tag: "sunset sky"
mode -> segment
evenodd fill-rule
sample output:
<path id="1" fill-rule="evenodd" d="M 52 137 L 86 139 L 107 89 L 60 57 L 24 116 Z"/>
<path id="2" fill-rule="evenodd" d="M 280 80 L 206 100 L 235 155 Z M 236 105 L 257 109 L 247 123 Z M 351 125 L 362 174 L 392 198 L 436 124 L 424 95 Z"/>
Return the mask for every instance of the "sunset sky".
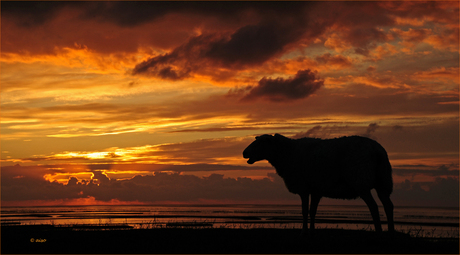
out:
<path id="1" fill-rule="evenodd" d="M 249 166 L 241 155 L 244 148 L 251 143 L 256 135 L 278 133 L 293 138 L 309 137 L 330 138 L 360 134 L 376 140 L 387 150 L 393 168 L 394 190 L 392 197 L 395 205 L 420 205 L 459 206 L 459 2 L 397 2 L 61 2 L 9 2 L 1 1 L 1 187 L 2 205 L 146 204 L 173 203 L 300 203 L 298 196 L 289 193 L 271 166 L 265 160 Z M 325 199 L 325 204 L 365 203 Z"/>

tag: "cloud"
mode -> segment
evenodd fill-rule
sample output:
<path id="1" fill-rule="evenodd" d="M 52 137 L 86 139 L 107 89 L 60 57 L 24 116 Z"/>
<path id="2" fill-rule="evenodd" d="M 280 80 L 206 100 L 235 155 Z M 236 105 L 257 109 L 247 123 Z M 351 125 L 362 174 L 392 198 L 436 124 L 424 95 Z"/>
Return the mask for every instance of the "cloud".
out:
<path id="1" fill-rule="evenodd" d="M 454 52 L 458 52 L 459 50 L 459 33 L 460 29 L 458 28 L 455 28 L 451 29 L 447 29 L 443 30 L 440 34 L 434 35 L 428 37 L 423 41 L 433 46 L 434 48 L 442 50 L 448 50 Z"/>
<path id="2" fill-rule="evenodd" d="M 201 35 L 189 39 L 186 43 L 176 48 L 172 52 L 150 58 L 136 65 L 131 74 L 137 75 L 141 74 L 151 76 L 155 76 L 164 79 L 177 80 L 189 77 L 191 72 L 198 70 L 203 62 L 208 46 L 213 43 L 213 41 L 217 40 L 215 35 Z"/>
<path id="3" fill-rule="evenodd" d="M 250 66 L 255 66 L 260 65 L 276 55 L 282 53 L 287 45 L 300 39 L 302 35 L 306 32 L 306 28 L 300 26 L 294 22 L 289 23 L 269 20 L 270 21 L 263 21 L 257 24 L 244 26 L 231 33 L 209 33 L 190 38 L 187 42 L 176 48 L 172 52 L 153 57 L 136 65 L 132 72 L 135 75 L 145 75 L 154 76 L 163 79 L 177 80 L 186 78 L 196 74 L 207 74 L 211 72 L 207 69 L 215 70 L 218 67 L 234 70 L 238 70 Z"/>
<path id="4" fill-rule="evenodd" d="M 247 201 L 271 201 L 298 202 L 298 197 L 288 192 L 281 178 L 276 173 L 270 173 L 263 179 L 252 179 L 243 177 L 233 178 L 226 178 L 222 175 L 213 173 L 208 176 L 201 177 L 176 173 L 156 172 L 152 175 L 138 175 L 128 179 L 120 180 L 110 179 L 100 171 L 94 171 L 99 172 L 98 176 L 106 181 L 94 182 L 87 182 L 75 177 L 69 177 L 67 184 L 26 177 L 20 178 L 2 177 L 2 202 L 39 200 L 46 201 L 93 198 L 95 203 L 99 201 L 112 201 L 127 202 L 132 201 L 150 203 L 167 201 L 178 202 L 197 202 L 205 200 L 242 202 Z M 414 182 L 407 179 L 400 183 L 395 183 L 395 189 L 391 197 L 396 205 L 451 206 L 458 206 L 458 192 L 459 186 L 458 177 L 443 178 L 439 177 L 430 182 Z"/>
<path id="5" fill-rule="evenodd" d="M 421 42 L 427 37 L 433 33 L 430 29 L 415 29 L 409 28 L 409 30 L 405 31 L 402 30 L 398 28 L 394 28 L 390 30 L 395 34 L 393 35 L 400 37 L 404 40 L 410 42 Z"/>
<path id="6" fill-rule="evenodd" d="M 375 47 L 377 43 L 382 43 L 388 41 L 387 35 L 381 30 L 377 28 L 372 27 L 367 29 L 359 28 L 354 28 L 348 33 L 344 34 L 344 39 L 349 42 L 352 46 L 356 47 L 355 50 L 356 53 L 364 55 L 368 55 L 364 52 L 368 52 L 369 45 Z"/>
<path id="7" fill-rule="evenodd" d="M 32 27 L 39 26 L 55 17 L 58 11 L 69 4 L 69 2 L 49 2 L 37 1 L 27 2 L 6 2 L 2 4 L 2 16 L 15 19 L 16 23 L 21 26 L 26 27 Z"/>
<path id="8" fill-rule="evenodd" d="M 245 2 L 229 2 L 225 3 L 213 2 L 204 3 L 189 1 L 191 2 L 138 2 L 134 3 L 124 2 L 98 3 L 88 7 L 83 17 L 90 19 L 96 16 L 98 20 L 114 23 L 121 26 L 131 27 L 156 20 L 169 14 L 209 16 L 215 16 L 230 22 L 235 22 L 244 18 L 245 12 L 253 12 L 259 15 L 264 15 L 275 10 L 279 13 L 292 14 L 297 12 L 310 3 L 287 3 L 280 5 L 275 3 Z"/>
<path id="9" fill-rule="evenodd" d="M 110 182 L 110 180 L 108 176 L 106 175 L 104 171 L 99 170 L 96 170 L 92 171 L 93 176 L 91 178 L 91 183 L 94 183 L 95 181 L 95 179 L 98 183 L 103 184 Z M 71 182 L 72 178 L 68 181 Z"/>
<path id="10" fill-rule="evenodd" d="M 362 134 L 362 136 L 370 138 L 375 140 L 376 139 L 374 135 L 373 135 L 380 126 L 376 123 L 373 123 L 369 124 L 364 134 Z"/>
<path id="11" fill-rule="evenodd" d="M 423 80 L 423 81 L 440 79 L 445 80 L 450 80 L 454 82 L 458 85 L 459 77 L 459 68 L 457 67 L 452 67 L 448 68 L 444 67 L 435 67 L 431 69 L 424 71 L 417 72 L 413 73 L 414 79 Z"/>
<path id="12" fill-rule="evenodd" d="M 27 27 L 34 27 L 39 26 L 46 22 L 54 19 L 57 12 L 66 7 L 76 8 L 82 12 L 79 16 L 80 19 L 95 19 L 101 22 L 108 22 L 116 24 L 123 27 L 131 27 L 155 20 L 164 16 L 169 13 L 174 13 L 187 11 L 190 12 L 202 12 L 210 15 L 219 13 L 223 15 L 229 12 L 234 15 L 237 9 L 231 7 L 236 5 L 230 5 L 227 12 L 219 11 L 216 4 L 211 3 L 206 6 L 185 2 L 181 3 L 167 2 L 158 2 L 153 4 L 148 2 L 137 2 L 133 3 L 123 2 L 82 2 L 78 3 L 66 2 L 35 2 L 11 3 L 2 4 L 2 14 L 8 17 L 11 16 L 15 17 L 18 24 Z"/>
<path id="13" fill-rule="evenodd" d="M 40 98 L 53 103 L 46 106 L 30 102 L 19 102 L 2 105 L 2 139 L 20 139 L 31 136 L 74 137 L 83 137 L 119 134 L 138 133 L 163 131 L 167 132 L 185 130 L 201 130 L 232 131 L 228 128 L 253 128 L 265 127 L 260 125 L 250 125 L 265 122 L 276 123 L 276 126 L 286 126 L 290 119 L 303 119 L 322 118 L 326 116 L 360 117 L 372 115 L 368 123 L 383 118 L 399 118 L 403 116 L 432 116 L 440 114 L 444 116 L 458 116 L 458 94 L 453 91 L 443 91 L 447 83 L 443 80 L 451 80 L 459 72 L 452 68 L 430 68 L 426 71 L 412 75 L 394 73 L 376 74 L 354 77 L 340 76 L 335 83 L 331 84 L 331 79 L 325 79 L 325 86 L 319 90 L 314 91 L 315 96 L 309 96 L 307 100 L 294 100 L 285 85 L 296 76 L 281 78 L 265 78 L 265 82 L 256 83 L 252 86 L 245 86 L 230 90 L 223 88 L 213 89 L 211 93 L 202 94 L 179 90 L 187 87 L 174 87 L 167 90 L 149 93 L 130 102 L 118 99 L 97 101 L 90 103 L 86 101 L 78 101 L 70 103 L 55 102 L 49 98 Z M 263 96 L 257 93 L 266 92 L 268 80 L 274 83 L 285 80 L 276 91 L 284 100 L 290 100 L 290 104 L 270 104 L 270 97 L 267 93 Z M 247 104 L 238 100 L 250 94 L 251 90 L 257 95 L 250 102 L 253 108 L 248 110 Z M 170 96 L 173 89 L 180 93 L 180 99 Z M 439 85 L 423 82 L 428 80 L 438 81 Z M 309 83 L 305 82 L 300 88 L 307 87 Z M 168 100 L 162 99 L 162 95 L 166 95 Z M 118 145 L 114 144 L 100 149 Z M 35 93 L 40 96 L 45 93 Z M 84 95 L 91 96 L 91 92 Z M 39 155 L 44 153 L 34 153 Z"/>
<path id="14" fill-rule="evenodd" d="M 442 166 L 436 167 L 424 165 L 397 165 L 393 167 L 393 171 L 394 175 L 403 176 L 408 177 L 406 176 L 424 175 L 439 178 L 439 177 L 458 178 L 459 174 L 458 164 L 454 165 L 455 164 L 447 165 L 443 164 Z M 449 169 L 453 167 L 455 169 Z"/>
<path id="15" fill-rule="evenodd" d="M 350 67 L 353 65 L 349 58 L 339 55 L 332 56 L 332 54 L 328 53 L 325 54 L 317 57 L 314 59 L 320 64 L 330 66 L 335 66 L 341 68 Z"/>
<path id="16" fill-rule="evenodd" d="M 212 44 L 208 52 L 205 53 L 207 57 L 221 63 L 224 66 L 232 67 L 236 66 L 257 65 L 264 62 L 278 53 L 282 52 L 283 48 L 289 43 L 297 40 L 301 37 L 305 30 L 298 26 L 289 26 L 295 24 L 282 24 L 286 21 L 277 22 L 273 21 L 268 21 L 253 25 L 248 25 L 241 28 L 231 35 L 229 39 L 222 39 Z"/>
<path id="17" fill-rule="evenodd" d="M 401 3 L 368 2 L 359 4 L 347 2 L 292 2 L 286 3 L 270 2 L 140 2 L 5 2 L 2 6 L 2 36 L 4 32 L 8 37 L 2 37 L 2 51 L 23 50 L 33 53 L 46 51 L 51 53 L 55 46 L 70 47 L 76 42 L 101 51 L 112 49 L 135 51 L 142 45 L 154 45 L 169 50 L 183 43 L 185 39 L 197 35 L 189 31 L 197 28 L 210 33 L 214 31 L 231 31 L 232 39 L 222 37 L 214 45 L 209 57 L 235 62 L 235 57 L 230 55 L 238 48 L 256 59 L 248 61 L 260 61 L 278 52 L 282 48 L 302 38 L 307 42 L 323 37 L 330 27 L 342 37 L 338 41 L 364 51 L 375 46 L 375 41 L 382 42 L 389 38 L 379 29 L 400 24 L 402 20 L 421 20 L 438 24 L 458 24 L 458 7 L 453 3 L 440 2 L 436 3 L 429 2 Z M 442 37 L 431 37 L 430 42 L 437 45 L 447 44 L 441 42 Z M 260 51 L 252 45 L 250 39 L 260 47 Z M 27 43 L 32 37 L 37 46 Z M 12 33 L 18 29 L 27 28 L 19 33 Z M 455 40 L 455 32 L 451 34 L 451 39 Z M 93 34 L 89 28 L 99 32 Z M 26 31 L 29 36 L 21 36 Z M 48 31 L 45 35 L 41 30 Z M 241 56 L 243 62 L 246 56 Z"/>
<path id="18" fill-rule="evenodd" d="M 317 133 L 322 130 L 322 126 L 318 125 L 317 125 L 305 132 L 302 132 L 298 133 L 291 137 L 293 139 L 298 139 L 306 137 L 316 137 Z"/>
<path id="19" fill-rule="evenodd" d="M 240 138 L 236 137 L 225 137 L 227 138 L 205 139 L 201 139 L 189 142 L 185 142 L 165 144 L 152 147 L 146 146 L 145 150 L 141 147 L 136 153 L 133 149 L 134 154 L 132 156 L 135 158 L 142 158 L 145 160 L 152 160 L 157 163 L 172 164 L 177 164 L 179 161 L 181 164 L 216 164 L 215 168 L 222 164 L 226 164 L 230 165 L 234 164 L 239 165 L 245 165 L 245 161 L 242 157 L 242 152 L 246 146 L 252 142 L 253 138 L 244 137 Z M 234 166 L 237 170 L 242 168 Z M 195 169 L 199 168 L 199 165 L 196 166 Z M 214 170 L 223 170 L 218 168 L 217 168 Z M 178 172 L 178 168 L 175 168 Z"/>
<path id="20" fill-rule="evenodd" d="M 157 172 L 153 175 L 138 176 L 125 180 L 113 180 L 105 179 L 99 182 L 88 182 L 79 181 L 74 177 L 70 177 L 67 184 L 27 178 L 9 179 L 2 178 L 2 201 L 41 200 L 54 200 L 92 197 L 100 201 L 109 201 L 115 199 L 119 201 L 133 201 L 148 202 L 171 201 L 184 202 L 206 200 L 225 200 L 240 201 L 263 200 L 267 201 L 274 200 L 297 200 L 296 196 L 288 192 L 279 176 L 270 175 L 265 178 L 256 180 L 242 177 L 234 178 L 225 178 L 220 174 L 213 174 L 203 177 L 199 177 L 192 175 L 184 175 L 177 173 L 165 173 Z"/>
<path id="21" fill-rule="evenodd" d="M 320 10 L 321 16 L 315 12 L 323 4 L 311 4 L 308 9 L 303 5 L 294 6 L 290 8 L 291 12 L 275 11 L 276 7 L 270 4 L 265 8 L 276 14 L 271 16 L 258 13 L 261 20 L 257 23 L 244 25 L 233 31 L 225 33 L 203 33 L 199 36 L 191 37 L 185 43 L 168 53 L 152 57 L 140 63 L 134 68 L 132 73 L 136 75 L 142 74 L 165 79 L 183 79 L 197 74 L 210 73 L 209 68 L 216 71 L 220 68 L 229 68 L 236 70 L 251 66 L 258 66 L 270 59 L 292 49 L 289 45 L 295 43 L 301 39 L 306 42 L 313 41 L 324 34 L 327 29 L 335 23 L 341 27 L 351 27 L 351 31 L 341 34 L 344 39 L 358 50 L 367 51 L 367 46 L 371 42 L 382 42 L 387 40 L 385 33 L 374 26 L 391 25 L 393 20 L 386 15 L 379 13 L 379 6 L 373 3 L 366 3 L 365 7 L 347 4 L 342 7 L 360 11 L 373 18 L 371 24 L 364 26 L 354 18 L 350 19 L 348 15 L 341 14 L 333 19 L 328 19 L 332 14 L 328 11 Z M 340 56 L 331 56 L 327 54 L 317 58 L 318 62 L 341 66 L 351 66 L 350 60 Z M 372 14 L 368 14 L 369 10 L 372 10 Z"/>
<path id="22" fill-rule="evenodd" d="M 265 77 L 258 81 L 258 85 L 249 88 L 247 93 L 242 97 L 241 101 L 252 101 L 259 98 L 267 99 L 270 101 L 279 102 L 296 100 L 308 97 L 321 87 L 322 87 L 325 81 L 318 77 L 316 72 L 307 69 L 298 71 L 294 77 L 286 79 L 282 78 L 278 78 L 274 79 Z M 230 94 L 234 92 L 231 90 Z"/>
<path id="23" fill-rule="evenodd" d="M 398 201 L 399 204 L 403 204 L 407 206 L 421 205 L 424 206 L 444 206 L 459 207 L 459 182 L 458 178 L 447 177 L 449 178 L 436 178 L 434 182 L 428 183 L 412 182 L 406 179 L 403 183 L 395 185 L 395 189 L 391 199 Z"/>
<path id="24" fill-rule="evenodd" d="M 227 138 L 203 139 L 173 143 L 120 148 L 114 147 L 99 150 L 89 151 L 65 151 L 48 155 L 42 155 L 11 160 L 12 162 L 17 161 L 49 164 L 67 162 L 95 164 L 96 170 L 109 170 L 112 168 L 102 168 L 105 164 L 120 163 L 149 163 L 158 170 L 189 171 L 193 169 L 196 171 L 201 168 L 206 169 L 199 171 L 216 170 L 224 170 L 229 168 L 235 170 L 246 170 L 246 161 L 242 158 L 241 154 L 245 147 L 252 142 L 253 137 L 225 137 Z M 100 179 L 100 173 L 93 172 L 96 179 Z M 183 165 L 181 166 L 174 166 L 172 165 Z"/>

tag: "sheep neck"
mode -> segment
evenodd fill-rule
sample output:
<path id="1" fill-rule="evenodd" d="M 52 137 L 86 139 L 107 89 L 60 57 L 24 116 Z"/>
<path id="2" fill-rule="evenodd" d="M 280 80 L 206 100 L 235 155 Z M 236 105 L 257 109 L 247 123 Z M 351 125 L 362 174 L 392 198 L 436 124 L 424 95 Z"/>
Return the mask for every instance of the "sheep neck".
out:
<path id="1" fill-rule="evenodd" d="M 279 175 L 284 178 L 289 171 L 289 166 L 292 165 L 288 163 L 292 161 L 288 155 L 286 154 L 288 153 L 282 153 L 287 155 L 281 155 L 273 156 L 268 159 L 268 161 L 275 169 L 278 175 Z"/>
<path id="2" fill-rule="evenodd" d="M 301 176 L 309 176 L 308 171 L 305 167 L 305 161 L 309 163 L 309 156 L 312 152 L 318 143 L 322 139 L 308 138 L 294 140 L 292 139 L 287 139 L 279 142 L 271 155 L 267 159 L 271 165 L 275 168 L 278 175 L 285 179 L 291 179 L 301 178 Z M 304 169 L 301 172 L 300 169 Z"/>

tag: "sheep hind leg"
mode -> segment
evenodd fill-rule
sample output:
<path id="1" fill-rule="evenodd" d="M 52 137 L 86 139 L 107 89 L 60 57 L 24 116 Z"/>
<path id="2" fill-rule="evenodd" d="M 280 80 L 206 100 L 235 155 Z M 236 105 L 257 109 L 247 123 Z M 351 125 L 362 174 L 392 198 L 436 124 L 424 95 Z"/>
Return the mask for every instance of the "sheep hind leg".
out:
<path id="1" fill-rule="evenodd" d="M 374 222 L 375 230 L 378 232 L 382 232 L 382 230 L 379 213 L 377 204 L 372 196 L 371 192 L 369 191 L 368 191 L 364 193 L 359 196 L 364 200 L 367 205 L 369 209 Z"/>
<path id="2" fill-rule="evenodd" d="M 394 224 L 393 214 L 394 206 L 391 200 L 390 199 L 389 194 L 382 194 L 382 192 L 377 191 L 378 196 L 384 207 L 385 213 L 387 218 L 388 226 L 388 232 L 392 233 L 395 231 Z"/>

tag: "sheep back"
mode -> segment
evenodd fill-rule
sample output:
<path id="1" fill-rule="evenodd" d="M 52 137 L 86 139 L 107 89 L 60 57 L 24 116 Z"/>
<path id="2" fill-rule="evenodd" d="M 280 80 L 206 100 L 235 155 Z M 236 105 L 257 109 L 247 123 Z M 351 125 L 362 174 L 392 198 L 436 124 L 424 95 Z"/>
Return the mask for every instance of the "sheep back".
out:
<path id="1" fill-rule="evenodd" d="M 386 152 L 382 146 L 372 139 L 356 136 L 327 139 L 305 138 L 294 140 L 276 134 L 277 139 L 276 152 L 269 161 L 275 168 L 278 174 L 284 179 L 286 186 L 290 192 L 297 194 L 305 193 L 310 194 L 314 193 L 322 196 L 334 198 L 351 199 L 358 197 L 363 192 L 375 188 L 385 189 L 391 194 L 392 188 L 391 166 Z"/>

